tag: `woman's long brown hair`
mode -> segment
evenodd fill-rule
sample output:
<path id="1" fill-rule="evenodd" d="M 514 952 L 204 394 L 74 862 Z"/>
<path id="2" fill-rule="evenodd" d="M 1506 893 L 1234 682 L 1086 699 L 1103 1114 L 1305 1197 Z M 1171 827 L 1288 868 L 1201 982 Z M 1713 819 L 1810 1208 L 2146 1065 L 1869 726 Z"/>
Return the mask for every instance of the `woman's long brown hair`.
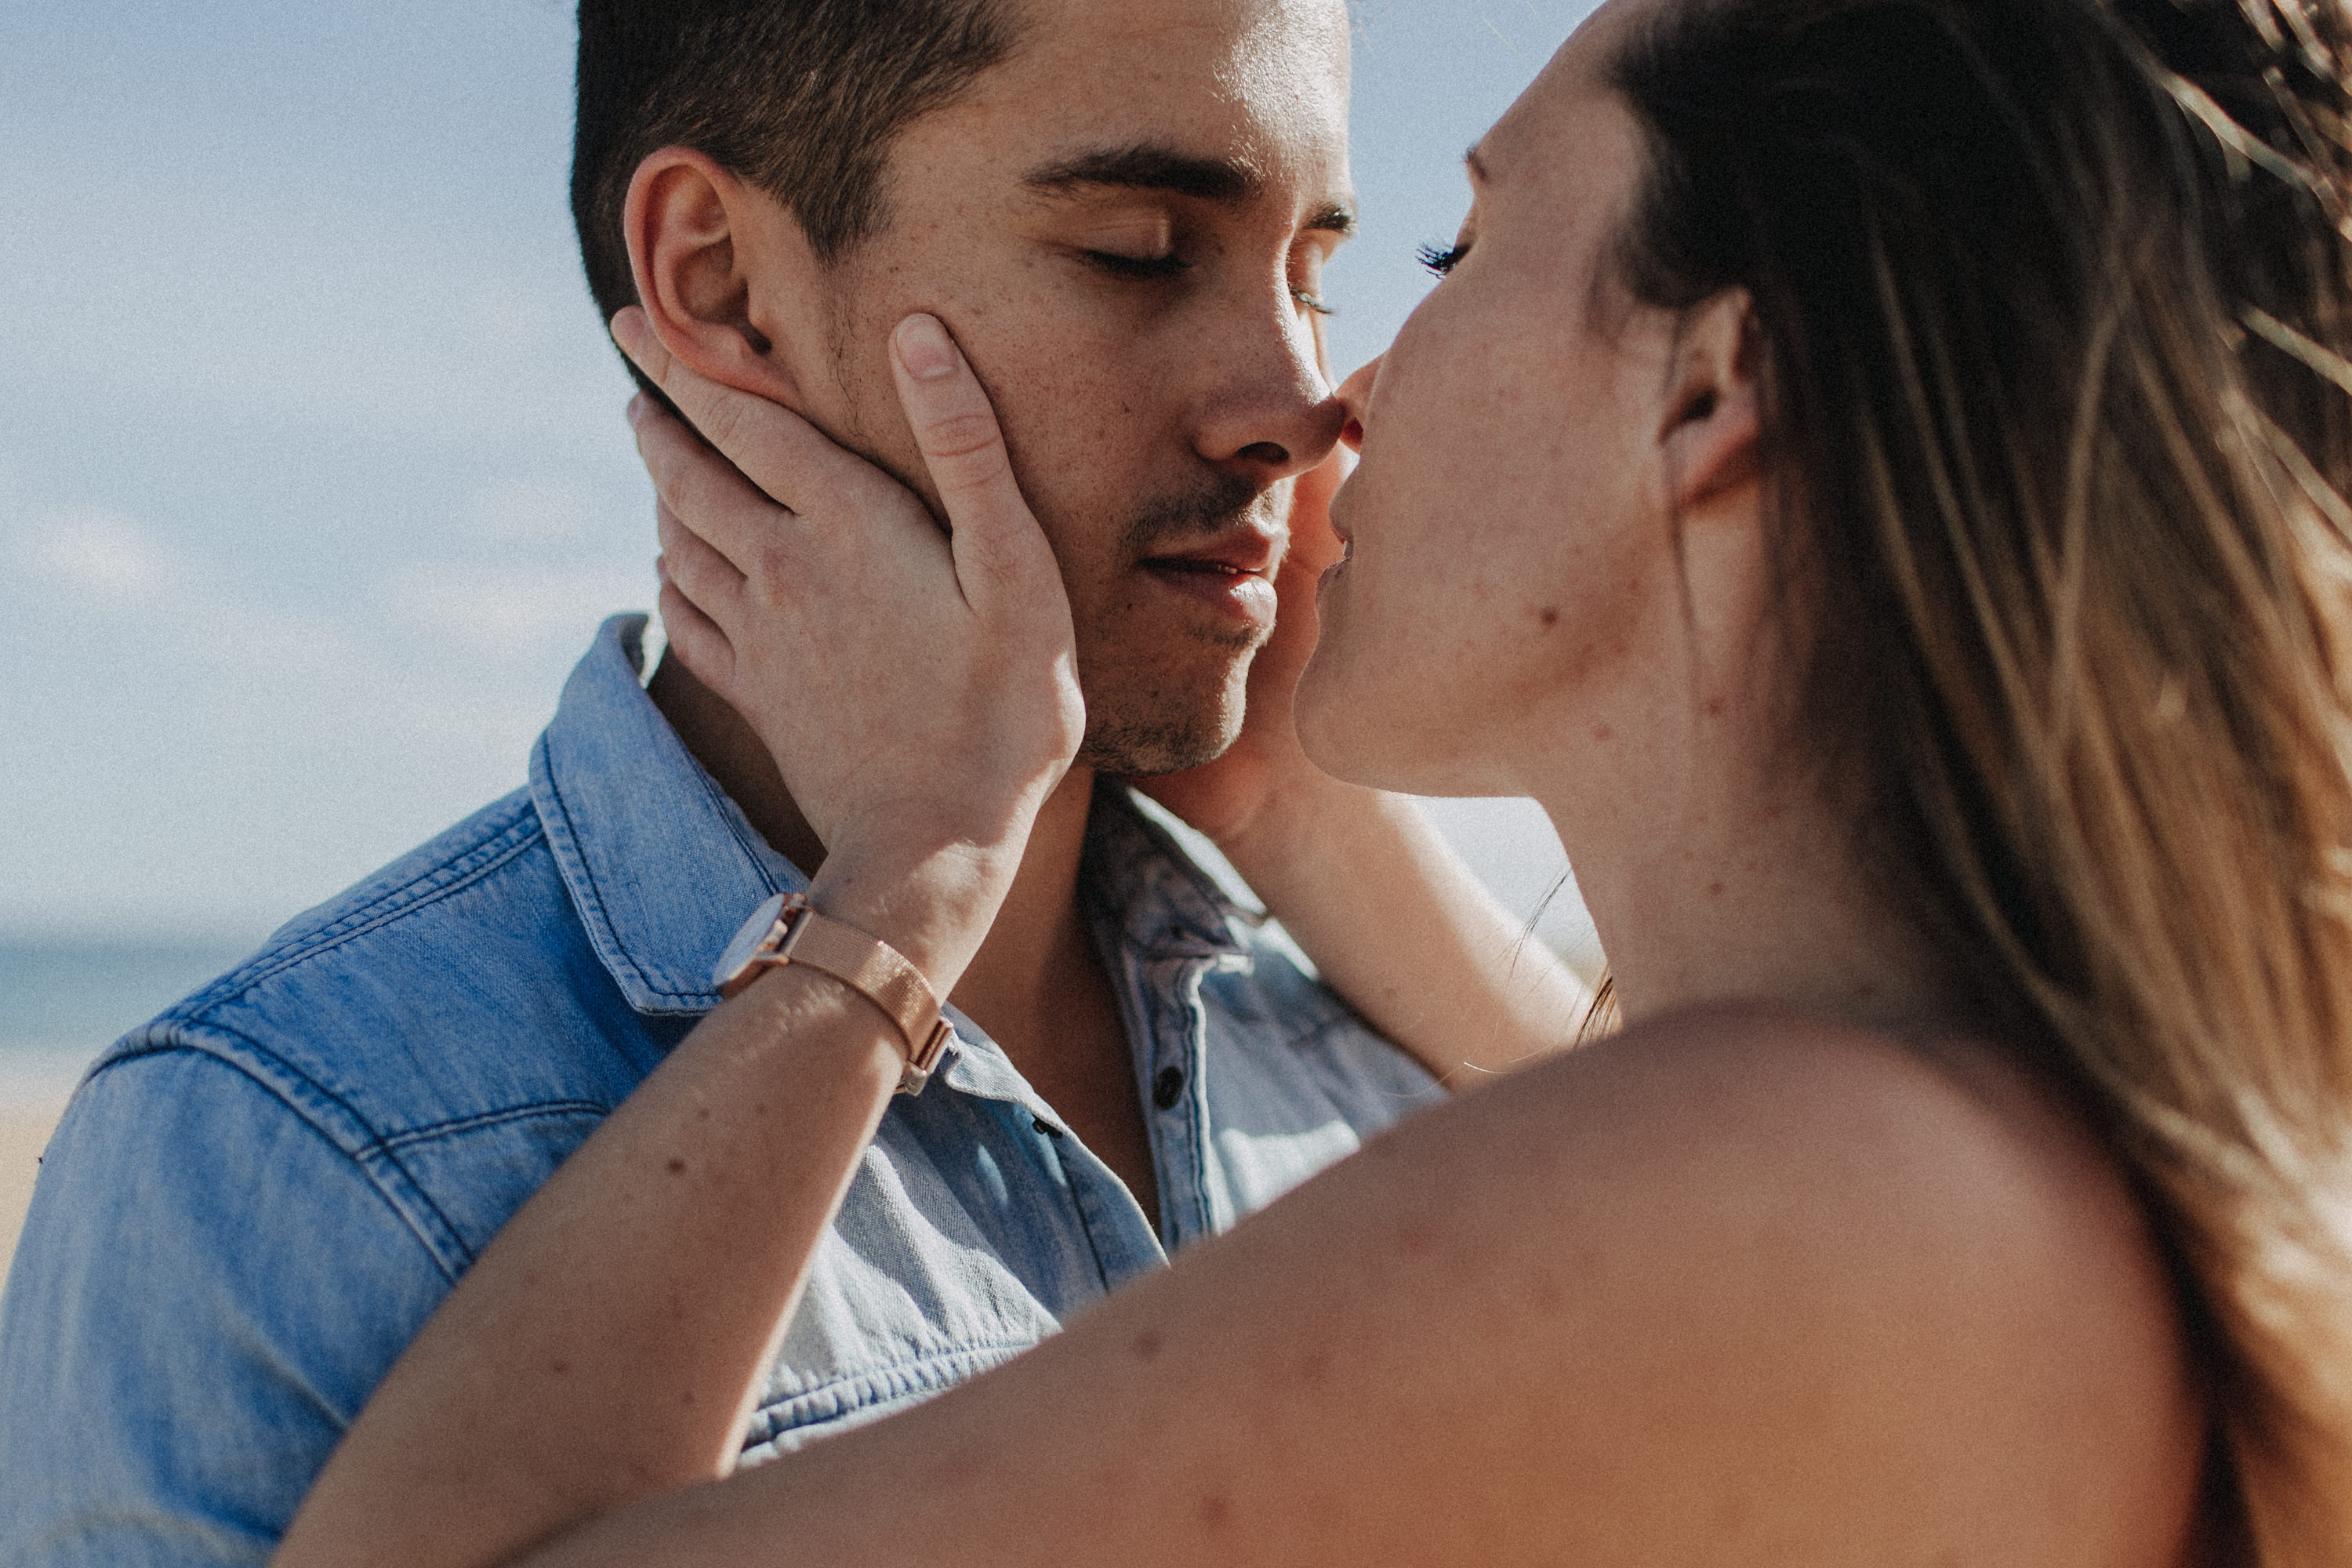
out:
<path id="1" fill-rule="evenodd" d="M 2222 1557 L 2297 1568 L 2352 1563 L 2352 320 L 2347 319 L 2352 41 L 2343 0 L 1692 0 L 1622 50 L 1612 79 L 1646 129 L 1651 163 L 1621 245 L 1622 279 L 1643 301 L 1672 309 L 1744 287 L 1757 309 L 1782 554 L 1810 632 L 1790 731 L 1864 825 L 1867 855 L 1952 961 L 1988 1026 L 2071 1091 L 2136 1179 L 2171 1250 L 2215 1415 L 2214 1528 Z"/>

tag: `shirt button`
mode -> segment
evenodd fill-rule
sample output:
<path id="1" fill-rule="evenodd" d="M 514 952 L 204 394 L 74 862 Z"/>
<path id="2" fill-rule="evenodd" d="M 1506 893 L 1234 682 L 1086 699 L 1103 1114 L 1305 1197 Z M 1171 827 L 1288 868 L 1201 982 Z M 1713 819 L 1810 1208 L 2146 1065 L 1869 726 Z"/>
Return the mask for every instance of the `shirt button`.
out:
<path id="1" fill-rule="evenodd" d="M 1185 1085 L 1185 1074 L 1181 1068 L 1171 1066 L 1163 1068 L 1157 1076 L 1153 1087 L 1153 1100 L 1158 1109 L 1164 1111 L 1173 1110 L 1182 1098 Z"/>

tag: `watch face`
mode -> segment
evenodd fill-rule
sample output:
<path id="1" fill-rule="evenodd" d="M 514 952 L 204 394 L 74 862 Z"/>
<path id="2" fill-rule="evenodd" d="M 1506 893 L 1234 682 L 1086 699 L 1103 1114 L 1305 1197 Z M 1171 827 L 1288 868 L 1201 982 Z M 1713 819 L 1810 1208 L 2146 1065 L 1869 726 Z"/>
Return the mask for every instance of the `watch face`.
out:
<path id="1" fill-rule="evenodd" d="M 722 988 L 739 973 L 759 950 L 778 919 L 789 895 L 778 894 L 764 901 L 741 926 L 728 945 L 712 972 L 713 987 Z"/>

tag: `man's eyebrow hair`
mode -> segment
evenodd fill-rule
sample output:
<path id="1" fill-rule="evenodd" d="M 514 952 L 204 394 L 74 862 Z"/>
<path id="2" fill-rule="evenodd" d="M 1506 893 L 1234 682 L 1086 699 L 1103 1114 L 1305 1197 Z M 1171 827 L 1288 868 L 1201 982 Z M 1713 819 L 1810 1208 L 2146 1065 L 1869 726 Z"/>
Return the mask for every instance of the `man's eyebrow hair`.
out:
<path id="1" fill-rule="evenodd" d="M 1034 189 L 1060 193 L 1085 185 L 1156 191 L 1225 203 L 1243 201 L 1259 190 L 1260 176 L 1234 162 L 1190 155 L 1161 144 L 1146 142 L 1122 148 L 1094 151 L 1031 171 L 1024 182 Z M 1307 230 L 1333 233 L 1344 237 L 1354 235 L 1359 225 L 1352 205 L 1345 200 L 1330 202 L 1317 210 L 1303 226 Z"/>
<path id="2" fill-rule="evenodd" d="M 1474 177 L 1480 183 L 1490 183 L 1491 176 L 1477 146 L 1474 145 L 1465 154 L 1464 161 Z"/>
<path id="3" fill-rule="evenodd" d="M 1220 202 L 1236 202 L 1254 195 L 1261 183 L 1257 175 L 1237 163 L 1224 160 L 1197 157 L 1159 143 L 1144 142 L 1122 148 L 1093 151 L 1031 171 L 1024 183 L 1038 190 L 1061 191 L 1088 184 L 1163 192 Z"/>

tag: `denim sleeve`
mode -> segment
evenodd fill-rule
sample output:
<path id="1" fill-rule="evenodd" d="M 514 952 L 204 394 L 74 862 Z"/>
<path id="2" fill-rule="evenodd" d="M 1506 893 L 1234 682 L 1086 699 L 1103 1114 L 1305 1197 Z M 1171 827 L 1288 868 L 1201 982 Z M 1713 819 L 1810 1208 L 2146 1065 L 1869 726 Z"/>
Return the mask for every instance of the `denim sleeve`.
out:
<path id="1" fill-rule="evenodd" d="M 441 1268 L 356 1163 L 283 1100 L 229 1063 L 193 1050 L 135 1057 L 110 1066 L 82 1087 L 47 1152 L 0 1310 L 0 1566 L 140 1568 L 264 1563 L 350 1420 L 451 1284 Z"/>

